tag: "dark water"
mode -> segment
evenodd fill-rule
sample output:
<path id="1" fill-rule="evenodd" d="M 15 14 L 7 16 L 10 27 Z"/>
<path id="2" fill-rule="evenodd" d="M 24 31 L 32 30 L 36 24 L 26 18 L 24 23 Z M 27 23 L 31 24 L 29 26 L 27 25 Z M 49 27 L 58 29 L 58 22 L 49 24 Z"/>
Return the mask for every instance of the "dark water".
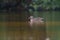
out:
<path id="1" fill-rule="evenodd" d="M 39 16 L 44 18 L 45 23 L 41 25 L 37 26 L 37 28 L 33 28 L 35 27 L 31 28 L 28 22 L 29 21 L 28 17 L 30 16 L 30 13 L 28 14 L 29 13 L 21 14 L 22 13 L 16 14 L 6 14 L 8 13 L 4 14 L 0 14 L 0 40 L 45 40 L 46 36 L 48 35 L 49 36 L 51 40 L 59 40 L 60 38 L 59 39 L 60 35 L 59 37 L 60 33 L 59 31 L 60 29 L 59 25 L 60 27 L 59 23 L 60 25 L 60 14 L 59 16 L 60 12 L 37 12 L 32 14 L 31 12 L 31 15 L 35 16 L 33 17 L 38 17 Z"/>

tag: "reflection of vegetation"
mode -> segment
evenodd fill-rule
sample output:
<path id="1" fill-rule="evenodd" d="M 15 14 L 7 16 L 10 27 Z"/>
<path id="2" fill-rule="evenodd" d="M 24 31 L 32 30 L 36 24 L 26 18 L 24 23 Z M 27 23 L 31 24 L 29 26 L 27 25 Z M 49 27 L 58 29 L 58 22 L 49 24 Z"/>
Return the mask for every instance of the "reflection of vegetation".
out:
<path id="1" fill-rule="evenodd" d="M 37 3 L 40 4 L 44 7 L 54 8 L 55 7 L 60 7 L 59 3 L 60 5 L 60 1 L 56 0 L 49 0 L 45 1 L 41 1 Z"/>

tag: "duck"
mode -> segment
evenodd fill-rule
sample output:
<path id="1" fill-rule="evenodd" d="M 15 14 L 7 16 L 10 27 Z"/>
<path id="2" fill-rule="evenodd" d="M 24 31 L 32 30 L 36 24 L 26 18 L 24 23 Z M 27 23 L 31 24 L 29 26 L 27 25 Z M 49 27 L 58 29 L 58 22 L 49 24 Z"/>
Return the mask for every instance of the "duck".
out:
<path id="1" fill-rule="evenodd" d="M 37 25 L 45 22 L 42 20 L 45 18 L 37 17 L 31 16 L 29 17 L 30 21 L 29 22 L 30 26 L 33 26 L 34 24 Z"/>

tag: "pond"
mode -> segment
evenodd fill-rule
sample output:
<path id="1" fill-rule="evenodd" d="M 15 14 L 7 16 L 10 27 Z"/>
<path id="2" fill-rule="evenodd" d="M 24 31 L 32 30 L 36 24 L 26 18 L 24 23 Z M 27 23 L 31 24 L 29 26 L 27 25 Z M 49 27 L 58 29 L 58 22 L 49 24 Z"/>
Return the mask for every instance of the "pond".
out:
<path id="1" fill-rule="evenodd" d="M 58 11 L 54 12 L 56 11 L 48 11 L 44 12 L 37 12 L 25 13 L 21 13 L 15 14 L 17 13 L 13 14 L 8 14 L 2 13 L 4 14 L 0 13 L 0 33 L 1 37 L 0 35 L 0 40 L 46 40 L 44 39 L 48 36 L 50 39 L 51 40 L 59 40 L 60 38 L 59 39 L 60 35 L 60 30 L 59 32 L 60 28 L 60 24 L 59 26 L 60 22 L 60 14 L 59 16 L 60 12 Z M 32 29 L 30 26 L 28 22 L 29 22 L 28 17 L 31 15 L 35 17 L 40 17 L 44 18 L 43 22 L 44 20 L 44 24 L 37 26 L 37 28 L 35 28 L 35 25 Z"/>

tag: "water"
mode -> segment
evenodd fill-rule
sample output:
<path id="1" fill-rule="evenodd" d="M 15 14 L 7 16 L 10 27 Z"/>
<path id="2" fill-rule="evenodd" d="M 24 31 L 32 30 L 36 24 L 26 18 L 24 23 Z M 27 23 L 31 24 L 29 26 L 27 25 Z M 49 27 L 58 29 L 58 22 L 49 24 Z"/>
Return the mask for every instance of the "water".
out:
<path id="1" fill-rule="evenodd" d="M 11 14 L 12 15 L 4 14 L 5 15 L 1 14 L 0 16 L 0 20 L 1 18 L 0 23 L 0 40 L 45 40 L 47 36 L 48 38 L 49 36 L 50 40 L 59 40 L 60 38 L 59 39 L 60 35 L 60 30 L 59 32 L 60 28 L 59 25 L 60 27 L 59 23 L 60 25 L 60 18 L 59 20 L 60 16 L 60 14 L 59 16 L 60 12 L 55 12 L 51 11 L 49 12 L 38 12 L 35 14 L 30 14 L 32 15 L 36 17 L 41 17 L 45 19 L 43 20 L 45 23 L 41 25 L 37 25 L 37 28 L 35 28 L 35 24 L 33 28 L 31 28 L 29 24 L 26 20 L 28 20 L 27 17 L 28 17 L 27 13 L 25 14 L 20 14 L 22 15 L 18 14 L 17 15 L 15 14 L 13 15 Z M 21 22 L 20 20 L 21 18 Z M 23 17 L 23 15 L 24 15 L 24 16 Z M 37 16 L 35 16 L 35 15 L 36 15 Z M 8 19 L 9 19 L 9 20 L 8 21 Z M 23 20 L 23 21 L 22 22 L 22 20 Z"/>

